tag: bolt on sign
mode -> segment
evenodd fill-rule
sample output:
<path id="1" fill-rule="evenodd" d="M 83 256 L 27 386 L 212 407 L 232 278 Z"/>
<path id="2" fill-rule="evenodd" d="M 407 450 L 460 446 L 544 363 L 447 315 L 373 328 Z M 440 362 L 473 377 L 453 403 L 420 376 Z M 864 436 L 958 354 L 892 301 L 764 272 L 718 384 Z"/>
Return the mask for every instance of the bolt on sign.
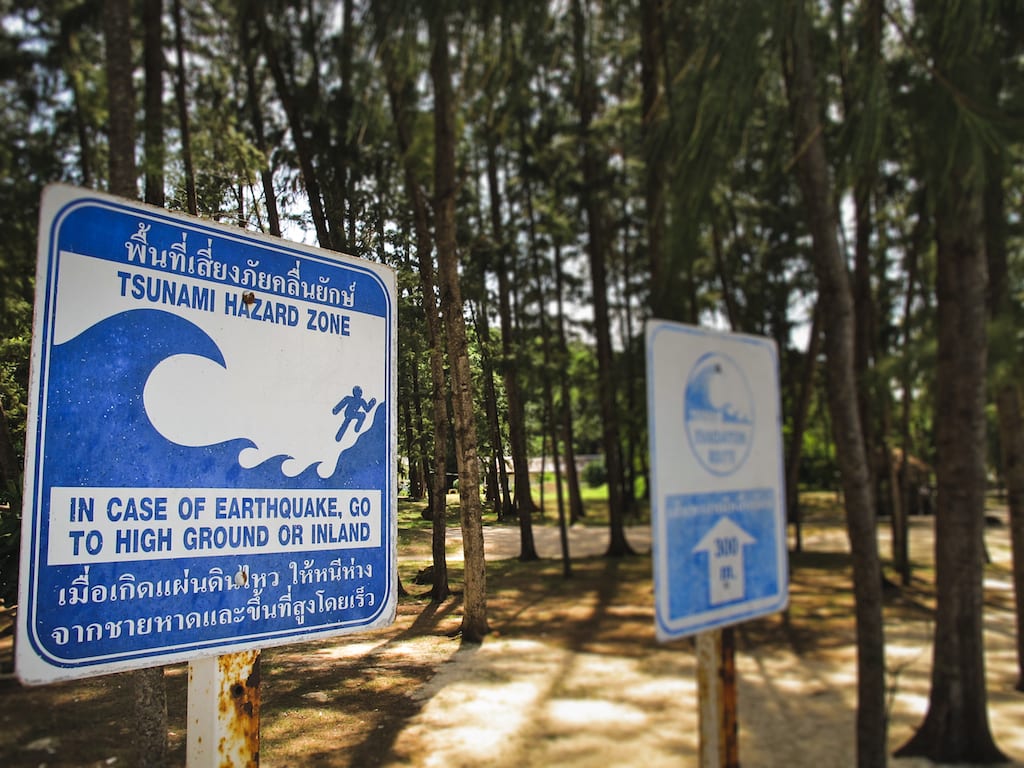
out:
<path id="1" fill-rule="evenodd" d="M 394 621 L 396 602 L 396 292 L 394 272 L 383 265 L 255 234 L 76 188 L 56 184 L 45 189 L 41 208 L 26 457 L 16 669 L 24 683 L 42 683 L 255 649 L 384 626 Z"/>
<path id="2" fill-rule="evenodd" d="M 724 333 L 652 318 L 646 325 L 649 436 L 652 474 L 652 526 L 656 627 L 659 639 L 669 640 L 729 625 L 784 609 L 789 597 L 777 350 L 771 338 Z"/>

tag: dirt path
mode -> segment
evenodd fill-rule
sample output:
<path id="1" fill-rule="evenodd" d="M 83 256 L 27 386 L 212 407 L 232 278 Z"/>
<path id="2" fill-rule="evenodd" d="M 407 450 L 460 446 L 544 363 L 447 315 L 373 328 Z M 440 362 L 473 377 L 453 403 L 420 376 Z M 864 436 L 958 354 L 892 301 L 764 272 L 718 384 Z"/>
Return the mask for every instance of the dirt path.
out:
<path id="1" fill-rule="evenodd" d="M 644 609 L 631 643 L 602 643 L 598 632 L 587 646 L 567 649 L 543 637 L 487 641 L 479 650 L 457 652 L 421 692 L 425 705 L 396 742 L 397 765 L 411 763 L 433 766 L 675 766 L 694 763 L 697 752 L 697 697 L 695 660 L 688 640 L 660 646 L 650 640 L 652 615 Z M 855 653 L 852 622 L 846 621 L 846 635 L 815 639 L 814 624 L 836 628 L 834 611 L 853 613 L 852 599 L 819 601 L 821 592 L 844 588 L 821 578 L 828 558 L 846 552 L 845 533 L 839 528 L 810 532 L 804 547 L 817 552 L 794 576 L 789 617 L 771 617 L 739 627 L 737 662 L 741 761 L 744 766 L 839 768 L 854 767 Z M 991 724 L 999 745 L 1012 757 L 1024 758 L 1024 695 L 1014 692 L 1015 672 L 1009 565 L 1005 526 L 990 530 L 987 537 L 993 561 L 984 583 L 990 598 L 986 632 Z M 930 671 L 932 622 L 925 612 L 911 619 L 901 611 L 887 625 L 887 682 L 890 689 L 890 743 L 893 750 L 908 739 L 926 711 Z M 607 545 L 607 533 L 592 529 L 573 529 L 570 551 L 599 556 Z M 511 557 L 518 555 L 518 531 L 487 537 L 488 556 Z M 931 520 L 916 521 L 913 554 L 918 563 L 931 558 Z M 575 610 L 619 616 L 639 606 L 598 605 L 592 595 Z M 553 557 L 560 553 L 556 528 L 537 536 L 537 550 Z M 650 550 L 650 528 L 630 528 L 628 538 L 638 551 Z M 931 764 L 925 760 L 891 760 L 893 767 L 915 768 Z M 794 633 L 792 621 L 802 613 L 808 625 Z M 417 762 L 418 749 L 429 744 L 430 758 Z M 888 552 L 888 534 L 880 531 L 880 546 Z"/>
<path id="2" fill-rule="evenodd" d="M 567 530 L 570 558 L 575 559 L 601 556 L 608 549 L 608 532 L 601 528 L 582 526 L 571 526 Z M 521 554 L 519 527 L 487 527 L 485 531 L 485 554 L 488 560 L 514 558 Z M 533 531 L 536 549 L 539 556 L 545 559 L 561 559 L 561 534 L 556 526 L 534 526 Z M 651 549 L 651 526 L 626 526 L 627 540 L 637 553 L 648 554 Z M 462 531 L 457 527 L 448 529 L 447 536 L 450 551 L 449 560 L 462 561 Z"/>

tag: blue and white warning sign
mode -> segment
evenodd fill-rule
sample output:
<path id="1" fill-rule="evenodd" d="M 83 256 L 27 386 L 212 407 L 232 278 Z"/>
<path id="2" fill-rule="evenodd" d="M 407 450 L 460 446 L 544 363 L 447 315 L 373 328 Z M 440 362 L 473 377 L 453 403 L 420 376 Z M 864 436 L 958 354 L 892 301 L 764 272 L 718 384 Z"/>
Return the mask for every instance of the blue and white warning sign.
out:
<path id="1" fill-rule="evenodd" d="M 382 265 L 194 219 L 92 192 L 59 185 L 47 188 L 42 200 L 27 440 L 16 670 L 29 683 L 88 676 L 383 626 L 393 621 L 396 606 L 395 277 Z"/>
<path id="2" fill-rule="evenodd" d="M 766 338 L 718 332 L 652 318 L 646 325 L 649 433 L 652 476 L 651 500 L 657 634 L 664 641 L 732 624 L 783 609 L 789 599 L 777 354 L 774 342 Z"/>

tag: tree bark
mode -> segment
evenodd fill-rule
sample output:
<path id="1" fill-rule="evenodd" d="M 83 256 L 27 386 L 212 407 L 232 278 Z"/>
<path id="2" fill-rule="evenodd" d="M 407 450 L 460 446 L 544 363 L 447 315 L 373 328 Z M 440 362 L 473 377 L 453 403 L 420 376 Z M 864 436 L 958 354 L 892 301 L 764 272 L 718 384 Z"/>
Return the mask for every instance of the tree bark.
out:
<path id="1" fill-rule="evenodd" d="M 382 56 L 399 151 L 403 161 L 403 173 L 407 196 L 413 208 L 416 245 L 429 357 L 432 392 L 433 468 L 428 496 L 432 529 L 432 600 L 438 604 L 449 596 L 445 545 L 446 541 L 446 463 L 448 439 L 448 407 L 446 397 L 447 388 L 444 367 L 444 345 L 437 303 L 428 207 L 416 175 L 411 154 L 412 137 L 405 95 L 407 84 L 400 77 L 396 69 L 394 53 L 389 44 L 382 47 Z"/>
<path id="2" fill-rule="evenodd" d="M 251 42 L 251 27 L 247 19 L 240 22 L 240 49 L 245 63 L 247 98 L 254 143 L 264 159 L 260 172 L 267 217 L 268 231 L 273 235 L 281 237 L 280 216 L 277 204 L 277 196 L 274 187 L 270 153 L 265 136 L 260 95 L 260 90 L 257 85 L 255 57 Z"/>
<path id="3" fill-rule="evenodd" d="M 135 107 L 132 77 L 133 73 L 131 54 L 131 3 L 126 0 L 105 0 L 103 8 L 103 24 L 107 81 L 108 123 L 109 146 L 108 155 L 108 184 L 111 192 L 131 199 L 137 199 L 138 195 L 135 155 Z"/>
<path id="4" fill-rule="evenodd" d="M 787 513 L 788 521 L 794 525 L 796 552 L 802 552 L 802 518 L 799 501 L 799 475 L 802 458 L 803 440 L 818 367 L 818 357 L 820 349 L 821 327 L 821 315 L 820 304 L 815 305 L 799 390 L 794 412 L 791 416 L 793 425 L 786 457 L 786 475 Z"/>
<path id="5" fill-rule="evenodd" d="M 163 208 L 165 201 L 164 186 L 164 159 L 163 76 L 164 63 L 163 38 L 162 0 L 145 0 L 143 7 L 145 88 L 144 94 L 145 112 L 144 124 L 145 201 Z"/>
<path id="6" fill-rule="evenodd" d="M 520 561 L 538 560 L 532 528 L 532 516 L 535 506 L 532 497 L 527 450 L 525 415 L 517 362 L 517 346 L 513 337 L 511 301 L 510 272 L 501 219 L 501 191 L 498 183 L 497 152 L 494 131 L 490 131 L 487 146 L 487 174 L 490 205 L 491 228 L 498 252 L 497 274 L 499 293 L 499 313 L 501 328 L 502 358 L 502 370 L 508 407 L 509 440 L 514 474 L 514 503 L 520 530 Z"/>
<path id="7" fill-rule="evenodd" d="M 1021 566 L 1024 561 L 1024 416 L 1022 410 L 1020 389 L 1016 382 L 1005 382 L 999 389 L 997 397 L 998 418 L 1004 480 L 1007 489 L 1011 536 L 1016 617 L 1016 645 L 1018 665 L 1018 680 L 1015 687 L 1019 691 L 1024 691 L 1024 570 Z"/>
<path id="8" fill-rule="evenodd" d="M 983 597 L 986 428 L 986 372 L 988 361 L 988 259 L 985 223 L 985 178 L 996 169 L 986 167 L 984 151 L 993 142 L 974 126 L 983 116 L 963 114 L 979 104 L 994 103 L 990 89 L 1000 56 L 993 54 L 993 5 L 941 3 L 923 8 L 920 20 L 931 63 L 951 81 L 932 85 L 924 115 L 938 128 L 934 142 L 925 148 L 925 180 L 933 198 L 936 254 L 936 290 L 938 325 L 935 403 L 936 418 L 937 490 L 935 523 L 936 605 L 932 672 L 928 711 L 918 731 L 896 754 L 926 757 L 937 762 L 995 763 L 1007 759 L 995 744 L 988 722 L 984 652 Z"/>
<path id="9" fill-rule="evenodd" d="M 667 169 L 660 147 L 658 126 L 661 114 L 663 93 L 659 74 L 663 69 L 664 47 L 662 40 L 664 16 L 659 0 L 641 0 L 641 39 L 642 129 L 645 164 L 644 190 L 650 287 L 650 299 L 651 311 L 655 317 L 666 317 L 670 310 L 667 300 L 669 292 L 665 278 L 666 269 L 664 248 L 666 225 L 665 192 Z"/>
<path id="10" fill-rule="evenodd" d="M 902 395 L 899 436 L 902 458 L 897 475 L 897 485 L 899 489 L 898 520 L 893 524 L 903 530 L 899 536 L 894 529 L 894 561 L 904 587 L 912 583 L 912 565 L 909 553 L 909 516 L 917 500 L 911 499 L 915 490 L 911 484 L 910 460 L 914 454 L 911 430 L 911 410 L 913 391 L 910 348 L 913 328 L 913 308 L 918 280 L 920 253 L 923 249 L 928 217 L 922 195 L 918 197 L 919 203 L 917 218 L 905 257 L 906 291 L 904 295 L 901 347 L 900 379 Z"/>
<path id="11" fill-rule="evenodd" d="M 574 421 L 572 411 L 572 395 L 568 376 L 561 376 L 559 380 L 559 405 L 562 439 L 565 452 L 566 473 L 569 501 L 569 523 L 572 524 L 584 518 L 585 514 L 576 462 Z M 564 365 L 568 364 L 568 348 L 565 324 L 564 297 L 565 291 L 561 251 L 561 247 L 556 243 L 554 268 L 556 283 L 557 309 L 558 356 Z"/>
<path id="12" fill-rule="evenodd" d="M 22 487 L 22 469 L 23 463 L 15 448 L 6 412 L 3 407 L 3 403 L 0 399 L 0 488 L 11 486 Z"/>
<path id="13" fill-rule="evenodd" d="M 604 185 L 597 152 L 593 144 L 592 123 L 596 106 L 596 86 L 591 75 L 586 48 L 586 20 L 582 0 L 572 0 L 574 42 L 576 66 L 576 93 L 580 147 L 579 165 L 582 179 L 580 196 L 587 220 L 587 251 L 589 258 L 598 369 L 600 410 L 602 419 L 602 441 L 608 482 L 610 539 L 606 556 L 622 556 L 633 553 L 625 536 L 624 527 L 623 475 L 610 329 L 606 264 L 609 241 L 607 230 L 607 211 L 600 195 Z"/>
<path id="14" fill-rule="evenodd" d="M 940 762 L 993 763 L 1007 759 L 994 743 L 988 724 L 984 656 L 982 571 L 984 559 L 985 423 L 985 373 L 987 361 L 986 260 L 982 226 L 982 197 L 974 169 L 960 163 L 950 174 L 936 211 L 938 330 L 938 358 L 936 376 L 936 412 L 943 415 L 937 420 L 938 486 L 935 523 L 936 619 L 929 709 L 921 726 L 913 738 L 896 753 L 900 756 L 922 756 Z"/>
<path id="15" fill-rule="evenodd" d="M 1010 526 L 1016 615 L 1018 676 L 1017 690 L 1024 691 L 1024 423 L 1019 382 L 1022 363 L 1015 353 L 1016 343 L 1001 343 L 1000 349 L 1010 350 L 1008 360 L 994 361 L 996 398 L 1003 479 L 1006 487 Z M 1003 186 L 1005 179 L 1005 159 L 1002 152 L 990 150 L 986 155 L 987 172 L 984 197 L 986 254 L 989 272 L 988 291 L 993 323 L 993 336 L 999 338 L 1017 331 L 1016 308 L 1010 292 L 1009 267 L 1007 248 L 1007 216 Z M 993 87 L 994 94 L 999 91 L 998 80 Z"/>
<path id="16" fill-rule="evenodd" d="M 844 494 L 853 563 L 858 662 L 857 763 L 861 767 L 886 765 L 886 722 L 884 642 L 880 564 L 874 525 L 874 502 L 858 409 L 854 361 L 854 310 L 849 277 L 838 241 L 835 199 L 831 185 L 816 94 L 815 76 L 810 54 L 808 20 L 803 0 L 791 0 L 786 6 L 783 52 L 796 158 L 795 167 L 813 243 L 814 268 L 819 288 L 819 303 L 822 308 L 828 366 L 827 388 Z"/>
<path id="17" fill-rule="evenodd" d="M 504 446 L 497 404 L 497 392 L 494 381 L 494 367 L 487 349 L 487 344 L 491 334 L 486 304 L 480 308 L 477 320 L 477 333 L 481 348 L 481 372 L 484 378 L 487 421 L 491 431 L 494 457 L 489 473 L 488 486 L 493 486 L 494 497 L 493 501 L 499 520 L 504 520 L 511 513 L 513 506 L 509 488 L 508 475 L 505 463 Z"/>
<path id="18" fill-rule="evenodd" d="M 179 128 L 181 136 L 181 152 L 184 169 L 186 196 L 186 210 L 193 215 L 198 215 L 198 205 L 194 167 L 191 148 L 191 131 L 188 111 L 186 83 L 185 78 L 183 16 L 181 0 L 173 0 L 173 11 L 175 35 L 176 64 L 175 75 L 175 91 L 177 106 Z"/>
<path id="19" fill-rule="evenodd" d="M 487 621 L 486 575 L 479 482 L 479 466 L 471 373 L 456 248 L 455 209 L 456 180 L 455 165 L 456 132 L 449 54 L 448 20 L 444 7 L 434 10 L 430 25 L 431 49 L 430 73 L 434 88 L 434 179 L 435 225 L 442 316 L 446 333 L 451 370 L 452 392 L 459 474 L 460 518 L 463 536 L 465 578 L 464 613 L 461 628 L 463 642 L 480 643 L 490 630 Z"/>

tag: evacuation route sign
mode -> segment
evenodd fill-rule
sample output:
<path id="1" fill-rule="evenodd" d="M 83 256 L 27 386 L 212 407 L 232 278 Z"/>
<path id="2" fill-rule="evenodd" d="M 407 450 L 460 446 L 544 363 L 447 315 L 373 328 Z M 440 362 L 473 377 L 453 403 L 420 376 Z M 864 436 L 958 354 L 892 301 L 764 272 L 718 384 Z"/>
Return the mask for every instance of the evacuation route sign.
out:
<path id="1" fill-rule="evenodd" d="M 652 482 L 651 495 L 656 628 L 659 639 L 665 641 L 733 624 L 783 609 L 789 599 L 777 349 L 771 339 L 713 331 L 652 318 L 646 323 L 647 397 Z"/>
<path id="2" fill-rule="evenodd" d="M 16 671 L 27 684 L 90 676 L 385 626 L 393 621 L 396 605 L 396 291 L 393 271 L 381 265 L 65 186 L 50 186 L 42 195 L 26 454 Z"/>

